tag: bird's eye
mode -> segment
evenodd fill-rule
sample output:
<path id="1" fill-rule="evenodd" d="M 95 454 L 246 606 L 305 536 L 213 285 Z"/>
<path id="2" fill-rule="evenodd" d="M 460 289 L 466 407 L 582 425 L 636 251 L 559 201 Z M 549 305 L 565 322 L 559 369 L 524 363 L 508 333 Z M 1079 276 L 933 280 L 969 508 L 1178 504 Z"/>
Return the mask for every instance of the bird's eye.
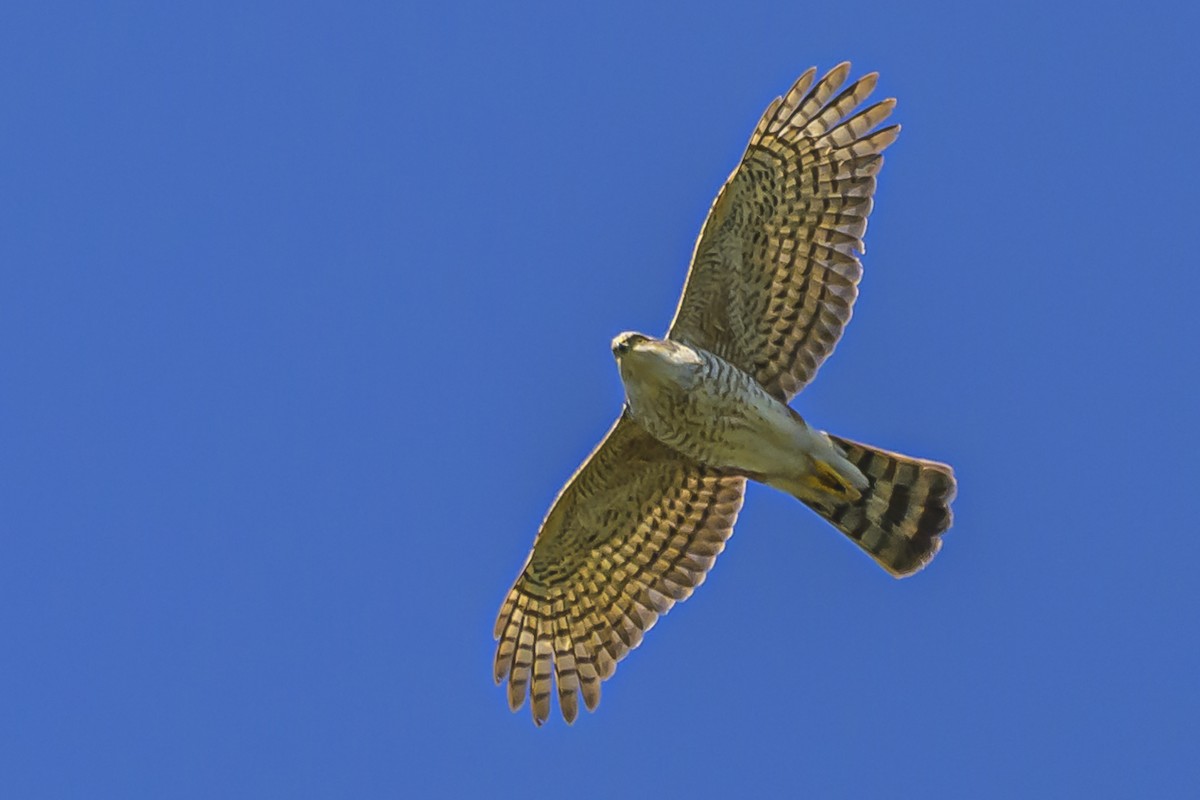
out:
<path id="1" fill-rule="evenodd" d="M 619 353 L 624 354 L 628 352 L 630 347 L 628 340 L 623 340 L 617 344 L 617 349 Z"/>

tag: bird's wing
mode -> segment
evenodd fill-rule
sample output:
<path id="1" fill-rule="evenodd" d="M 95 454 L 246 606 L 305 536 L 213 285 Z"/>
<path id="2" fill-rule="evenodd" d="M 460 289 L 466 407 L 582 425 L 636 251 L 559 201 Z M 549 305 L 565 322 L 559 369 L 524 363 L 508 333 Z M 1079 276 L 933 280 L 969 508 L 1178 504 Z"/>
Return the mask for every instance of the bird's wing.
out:
<path id="1" fill-rule="evenodd" d="M 806 385 L 835 346 L 850 316 L 861 273 L 860 255 L 883 150 L 897 138 L 899 125 L 878 128 L 895 106 L 891 98 L 859 110 L 877 82 L 876 73 L 868 74 L 838 93 L 851 68 L 844 62 L 814 84 L 815 67 L 799 78 L 786 95 L 773 101 L 756 127 L 741 162 L 716 197 L 698 239 L 686 284 L 668 336 L 714 352 L 755 376 L 770 392 L 787 401 Z"/>
<path id="2" fill-rule="evenodd" d="M 745 481 L 685 459 L 658 442 L 624 414 L 561 491 L 539 531 L 524 569 L 502 605 L 493 634 L 499 641 L 495 661 L 495 682 L 508 681 L 509 706 L 516 711 L 530 695 L 534 721 L 540 725 L 549 715 L 552 672 L 564 718 L 571 723 L 577 715 L 577 691 L 590 711 L 600 702 L 600 682 L 612 676 L 618 661 L 637 645 L 659 617 L 699 586 L 729 537 L 742 502 Z"/>

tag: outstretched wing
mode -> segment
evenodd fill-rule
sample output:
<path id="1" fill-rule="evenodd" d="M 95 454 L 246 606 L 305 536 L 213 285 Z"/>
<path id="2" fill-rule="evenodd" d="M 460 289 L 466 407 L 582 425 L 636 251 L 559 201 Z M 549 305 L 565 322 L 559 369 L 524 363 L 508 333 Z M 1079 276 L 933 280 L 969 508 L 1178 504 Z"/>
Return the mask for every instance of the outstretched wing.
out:
<path id="1" fill-rule="evenodd" d="M 716 197 L 697 242 L 683 295 L 667 336 L 712 351 L 755 376 L 764 387 L 786 401 L 806 385 L 835 346 L 850 316 L 862 270 L 859 260 L 883 150 L 897 138 L 899 125 L 876 129 L 895 107 L 892 98 L 858 110 L 876 85 L 877 74 L 868 74 L 839 93 L 850 69 L 844 62 L 813 85 L 815 68 L 805 72 L 785 96 L 771 103 L 754 131 L 743 159 Z"/>
<path id="2" fill-rule="evenodd" d="M 658 442 L 623 414 L 602 442 L 564 487 L 543 523 L 523 571 L 503 603 L 493 634 L 499 641 L 495 662 L 495 682 L 508 681 L 508 701 L 515 712 L 530 694 L 534 721 L 540 725 L 549 715 L 552 671 L 564 719 L 571 723 L 577 715 L 577 693 L 581 691 L 588 710 L 594 710 L 600 699 L 600 682 L 614 674 L 617 662 L 636 646 L 659 617 L 699 586 L 729 537 L 742 502 L 745 481 L 685 459 Z"/>

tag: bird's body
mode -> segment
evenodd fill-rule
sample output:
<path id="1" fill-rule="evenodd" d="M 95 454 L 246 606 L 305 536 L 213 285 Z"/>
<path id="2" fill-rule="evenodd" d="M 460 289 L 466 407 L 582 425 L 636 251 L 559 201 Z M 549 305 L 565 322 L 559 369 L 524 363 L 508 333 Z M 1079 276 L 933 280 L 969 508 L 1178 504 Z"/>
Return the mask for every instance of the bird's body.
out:
<path id="1" fill-rule="evenodd" d="M 839 490 L 852 497 L 867 486 L 866 478 L 830 441 L 825 434 L 809 426 L 800 415 L 766 391 L 752 376 L 716 355 L 684 343 L 627 333 L 614 340 L 614 348 L 631 418 L 658 441 L 696 462 L 720 468 L 782 489 L 800 498 Z"/>
<path id="2" fill-rule="evenodd" d="M 574 721 L 580 694 L 589 710 L 599 703 L 601 684 L 660 617 L 700 585 L 732 532 L 749 479 L 766 483 L 803 501 L 895 577 L 913 574 L 933 559 L 951 522 L 950 503 L 957 487 L 950 467 L 860 444 L 812 428 L 786 404 L 813 378 L 848 323 L 862 270 L 859 258 L 883 150 L 897 138 L 898 126 L 879 127 L 895 105 L 888 99 L 860 109 L 877 81 L 870 74 L 842 89 L 850 66 L 841 64 L 817 82 L 812 68 L 765 110 L 740 164 L 718 193 L 697 241 L 681 301 L 665 338 L 625 333 L 612 342 L 626 394 L 626 407 L 603 441 L 564 486 L 543 522 L 522 572 L 504 600 L 495 627 L 495 680 L 507 683 L 509 705 L 515 710 L 530 698 L 535 723 L 546 721 L 555 684 L 564 719 Z"/>

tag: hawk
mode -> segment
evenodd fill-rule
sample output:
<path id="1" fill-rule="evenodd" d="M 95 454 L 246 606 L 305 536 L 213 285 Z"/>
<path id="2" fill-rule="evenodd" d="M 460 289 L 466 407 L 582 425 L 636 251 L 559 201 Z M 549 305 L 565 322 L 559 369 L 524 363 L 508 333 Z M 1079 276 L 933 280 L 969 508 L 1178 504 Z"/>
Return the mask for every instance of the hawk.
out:
<path id="1" fill-rule="evenodd" d="M 740 164 L 718 193 L 698 238 L 680 302 L 665 339 L 625 332 L 611 344 L 625 390 L 625 407 L 609 433 L 562 489 L 545 518 L 524 568 L 504 600 L 496 624 L 495 681 L 507 683 L 508 704 L 515 712 L 529 695 L 534 721 L 540 726 L 549 716 L 553 680 L 565 721 L 575 721 L 580 693 L 589 711 L 598 706 L 601 684 L 660 617 L 700 585 L 732 532 L 747 480 L 758 481 L 793 495 L 831 523 L 888 572 L 900 578 L 922 569 L 940 549 L 940 535 L 950 527 L 956 484 L 951 467 L 843 439 L 812 427 L 787 404 L 813 377 L 840 337 L 857 295 L 865 229 L 884 149 L 897 139 L 899 125 L 881 126 L 896 105 L 892 98 L 861 108 L 878 81 L 872 72 L 843 89 L 851 67 L 845 62 L 815 82 L 815 67 L 804 73 L 783 97 L 773 100 L 756 127 Z"/>

